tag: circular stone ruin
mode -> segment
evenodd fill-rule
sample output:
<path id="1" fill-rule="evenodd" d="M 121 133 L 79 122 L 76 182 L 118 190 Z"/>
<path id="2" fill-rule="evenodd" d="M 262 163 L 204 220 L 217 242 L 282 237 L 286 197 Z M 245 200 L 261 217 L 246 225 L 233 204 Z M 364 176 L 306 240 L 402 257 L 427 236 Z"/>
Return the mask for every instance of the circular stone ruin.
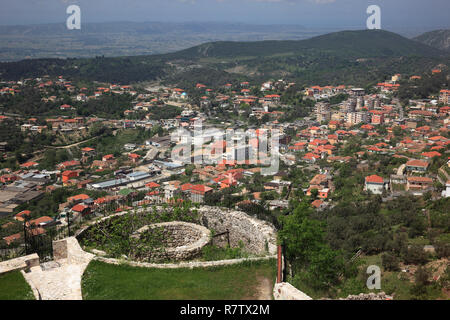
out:
<path id="1" fill-rule="evenodd" d="M 147 252 L 143 258 L 146 260 L 174 260 L 178 261 L 183 260 L 189 260 L 195 258 L 201 254 L 202 248 L 210 242 L 211 235 L 211 231 L 200 225 L 191 223 L 176 221 L 171 222 L 157 223 L 145 226 L 139 229 L 130 236 L 139 239 L 144 234 L 152 229 L 158 229 L 161 233 L 161 244 L 164 249 L 162 252 L 157 251 Z"/>
<path id="2" fill-rule="evenodd" d="M 140 251 L 139 257 L 134 257 L 135 262 L 149 261 L 163 263 L 168 260 L 177 261 L 185 261 L 194 260 L 200 256 L 203 247 L 210 243 L 216 246 L 225 247 L 229 245 L 234 248 L 241 247 L 248 253 L 259 256 L 275 255 L 277 251 L 276 230 L 272 224 L 258 219 L 238 210 L 208 206 L 202 206 L 197 209 L 198 216 L 195 223 L 190 223 L 177 221 L 151 224 L 142 227 L 128 236 L 145 240 L 145 232 L 152 228 L 158 228 L 160 232 L 167 233 L 167 237 L 161 236 L 155 237 L 162 242 L 160 248 Z M 76 236 L 77 240 L 82 240 L 87 232 L 93 225 L 101 223 L 111 219 L 118 219 L 122 216 L 130 214 L 127 212 L 123 212 L 104 217 L 80 230 Z M 95 249 L 91 251 L 98 256 L 107 256 L 107 252 Z"/>
<path id="3" fill-rule="evenodd" d="M 226 245 L 229 239 L 230 247 L 237 247 L 242 245 L 246 251 L 253 254 L 262 255 L 268 254 L 273 255 L 277 253 L 276 231 L 273 225 L 265 221 L 263 221 L 249 215 L 242 211 L 210 206 L 203 206 L 198 209 L 199 218 L 202 225 L 210 230 L 214 230 L 216 234 L 228 232 L 229 238 L 224 237 L 216 238 L 212 241 L 215 245 L 222 246 Z"/>

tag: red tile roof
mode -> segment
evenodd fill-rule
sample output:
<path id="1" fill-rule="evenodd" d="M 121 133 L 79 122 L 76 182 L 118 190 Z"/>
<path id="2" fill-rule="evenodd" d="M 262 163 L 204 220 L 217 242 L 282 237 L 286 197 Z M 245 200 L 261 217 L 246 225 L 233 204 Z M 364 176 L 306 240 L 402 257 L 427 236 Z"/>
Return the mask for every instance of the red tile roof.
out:
<path id="1" fill-rule="evenodd" d="M 52 218 L 48 216 L 44 216 L 37 218 L 38 219 L 31 220 L 27 223 L 30 225 L 35 224 L 35 225 L 39 225 L 41 223 L 49 222 L 53 221 L 53 218 Z"/>
<path id="2" fill-rule="evenodd" d="M 384 183 L 384 179 L 382 177 L 375 175 L 370 175 L 365 178 L 366 183 L 373 183 L 380 184 Z"/>
<path id="3" fill-rule="evenodd" d="M 422 167 L 428 167 L 429 163 L 425 161 L 413 159 L 413 160 L 408 161 L 406 164 L 407 166 Z"/>
<path id="4" fill-rule="evenodd" d="M 79 194 L 68 198 L 67 200 L 68 202 L 72 201 L 81 200 L 85 200 L 91 198 L 88 195 L 84 194 Z"/>
<path id="5" fill-rule="evenodd" d="M 205 193 L 210 191 L 213 190 L 213 189 L 207 186 L 201 185 L 193 185 L 191 189 L 192 192 L 196 193 L 205 194 Z"/>
<path id="6" fill-rule="evenodd" d="M 78 212 L 82 212 L 89 207 L 85 206 L 87 205 L 78 204 L 76 205 L 73 207 L 72 206 L 72 210 Z"/>
<path id="7" fill-rule="evenodd" d="M 442 154 L 438 152 L 434 151 L 430 151 L 432 152 L 426 152 L 422 153 L 422 156 L 429 158 L 438 157 L 440 157 Z"/>
<path id="8" fill-rule="evenodd" d="M 408 182 L 412 182 L 427 183 L 433 183 L 433 180 L 431 178 L 427 177 L 411 176 L 407 178 Z"/>

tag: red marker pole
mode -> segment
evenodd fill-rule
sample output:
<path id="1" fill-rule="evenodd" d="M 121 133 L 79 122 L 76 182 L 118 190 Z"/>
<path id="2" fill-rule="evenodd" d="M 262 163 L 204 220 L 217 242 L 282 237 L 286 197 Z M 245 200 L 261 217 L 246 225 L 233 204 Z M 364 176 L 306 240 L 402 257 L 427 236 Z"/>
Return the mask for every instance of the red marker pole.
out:
<path id="1" fill-rule="evenodd" d="M 277 283 L 279 283 L 281 282 L 282 262 L 282 254 L 281 245 L 278 245 L 278 256 L 277 260 L 278 264 L 277 273 Z"/>

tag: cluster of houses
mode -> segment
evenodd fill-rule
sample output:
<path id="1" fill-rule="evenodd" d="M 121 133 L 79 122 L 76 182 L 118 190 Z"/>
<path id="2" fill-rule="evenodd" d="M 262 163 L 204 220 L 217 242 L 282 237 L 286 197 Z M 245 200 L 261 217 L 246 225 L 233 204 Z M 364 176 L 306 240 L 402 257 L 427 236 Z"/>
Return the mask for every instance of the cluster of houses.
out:
<path id="1" fill-rule="evenodd" d="M 448 90 L 441 90 L 439 100 L 411 100 L 407 108 L 401 108 L 388 94 L 398 89 L 401 75 L 397 74 L 389 81 L 376 84 L 377 93 L 367 95 L 364 89 L 346 85 L 305 88 L 304 95 L 315 100 L 326 99 L 338 94 L 348 94 L 348 99 L 334 106 L 322 101 L 317 101 L 311 116 L 291 122 L 279 121 L 284 112 L 277 109 L 290 107 L 282 103 L 284 91 L 296 84 L 282 80 L 265 82 L 260 86 L 251 86 L 249 82 L 226 84 L 216 91 L 199 82 L 195 87 L 201 97 L 197 106 L 184 89 L 161 87 L 152 89 L 145 93 L 133 91 L 133 87 L 113 85 L 97 87 L 91 96 L 86 88 L 77 88 L 61 77 L 54 81 L 44 78 L 36 82 L 41 91 L 54 86 L 64 88 L 78 101 L 93 99 L 107 93 L 130 93 L 134 96 L 133 106 L 124 112 L 128 119 L 116 120 L 87 117 L 68 118 L 64 116 L 46 119 L 46 126 L 39 126 L 33 117 L 20 127 L 23 131 L 40 132 L 44 130 L 60 131 L 81 130 L 99 121 L 117 129 L 143 127 L 148 129 L 157 124 L 170 131 L 183 128 L 195 139 L 209 142 L 189 155 L 195 166 L 191 181 L 186 183 L 184 165 L 165 156 L 156 161 L 156 153 L 149 157 L 153 150 L 168 152 L 177 150 L 185 141 L 183 137 L 175 142 L 170 136 L 156 137 L 142 146 L 132 143 L 124 145 L 126 160 L 125 166 L 112 154 L 98 155 L 94 147 L 81 147 L 82 158 L 59 163 L 53 172 L 38 171 L 39 162 L 29 161 L 20 165 L 20 171 L 14 172 L 4 170 L 0 176 L 0 215 L 11 216 L 18 221 L 32 212 L 23 211 L 14 215 L 18 205 L 34 200 L 58 186 L 107 192 L 106 196 L 93 199 L 83 192 L 68 198 L 60 207 L 56 217 L 42 217 L 34 222 L 45 230 L 45 225 L 58 219 L 63 224 L 69 213 L 74 218 L 95 214 L 107 209 L 122 210 L 129 208 L 130 195 L 134 206 L 189 200 L 196 203 L 207 203 L 209 194 L 229 188 L 239 187 L 237 195 L 244 196 L 251 202 L 262 202 L 262 192 L 251 192 L 246 184 L 252 177 L 262 172 L 261 168 L 271 156 L 270 149 L 256 160 L 250 159 L 250 154 L 266 141 L 265 131 L 278 130 L 279 157 L 288 166 L 306 168 L 313 173 L 307 187 L 301 190 L 308 196 L 316 196 L 311 206 L 320 210 L 331 204 L 336 190 L 333 181 L 333 172 L 329 167 L 335 162 L 343 163 L 357 160 L 359 169 L 365 166 L 369 155 L 385 155 L 405 160 L 387 177 L 368 173 L 361 188 L 371 193 L 383 195 L 387 193 L 394 195 L 406 192 L 418 195 L 435 190 L 437 182 L 444 186 L 443 197 L 450 196 L 450 172 L 448 158 L 450 120 L 449 122 Z M 216 129 L 207 124 L 210 117 L 201 111 L 211 107 L 213 103 L 226 110 L 235 110 L 239 113 L 249 112 L 249 117 L 260 119 L 267 115 L 261 127 L 243 135 L 233 131 L 231 142 L 211 139 Z M 300 187 L 288 179 L 289 167 L 265 178 L 262 189 L 277 194 L 276 198 L 266 202 L 270 210 L 288 208 L 288 190 Z M 152 119 L 152 107 L 163 108 L 167 105 L 179 106 L 183 113 L 170 119 Z M 361 140 L 359 151 L 349 155 L 343 152 L 349 140 Z M 15 83 L 1 89 L 2 94 L 15 94 L 22 83 Z M 429 170 L 435 158 L 445 158 L 446 162 L 437 172 Z M 200 136 L 192 134 L 200 120 L 205 124 Z M 144 119 L 131 120 L 133 113 L 145 112 Z M 106 170 L 115 172 L 104 179 L 96 175 Z M 137 192 L 144 192 L 144 197 L 134 201 L 132 196 Z M 10 243 L 20 237 L 14 233 L 4 241 Z M 231 128 L 224 124 L 224 130 L 239 130 L 239 126 Z M 61 104 L 61 110 L 71 109 L 71 105 Z M 238 158 L 238 154 L 244 155 L 244 160 Z"/>

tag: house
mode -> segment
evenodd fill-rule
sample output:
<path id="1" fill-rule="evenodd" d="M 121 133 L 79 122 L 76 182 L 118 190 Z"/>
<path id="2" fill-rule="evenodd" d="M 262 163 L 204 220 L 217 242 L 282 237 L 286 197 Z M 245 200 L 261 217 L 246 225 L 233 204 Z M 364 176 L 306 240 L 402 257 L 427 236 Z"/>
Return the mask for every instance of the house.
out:
<path id="1" fill-rule="evenodd" d="M 140 157 L 140 155 L 133 153 L 129 153 L 131 154 L 128 154 L 129 159 L 134 163 L 137 163 Z"/>
<path id="2" fill-rule="evenodd" d="M 0 176 L 0 183 L 2 183 L 6 184 L 12 182 L 13 182 L 20 179 L 20 177 L 16 175 L 12 174 L 5 174 Z"/>
<path id="3" fill-rule="evenodd" d="M 68 110 L 72 108 L 73 107 L 67 104 L 64 104 L 60 106 L 60 110 Z"/>
<path id="4" fill-rule="evenodd" d="M 310 205 L 318 210 L 320 210 L 326 207 L 326 203 L 322 200 L 316 199 L 318 200 L 313 201 Z"/>
<path id="5" fill-rule="evenodd" d="M 429 188 L 433 186 L 433 181 L 432 179 L 428 177 L 410 176 L 411 177 L 407 177 L 407 185 L 406 189 L 415 191 L 416 190 L 424 190 Z"/>
<path id="6" fill-rule="evenodd" d="M 313 189 L 322 190 L 327 189 L 329 185 L 329 181 L 330 177 L 325 174 L 318 174 L 314 176 L 309 183 L 310 185 L 307 191 L 306 195 L 311 196 L 311 190 Z"/>
<path id="7" fill-rule="evenodd" d="M 74 178 L 79 176 L 79 171 L 77 171 L 67 170 L 62 173 L 62 180 L 63 184 L 67 184 L 70 179 Z"/>
<path id="8" fill-rule="evenodd" d="M 429 165 L 430 164 L 426 161 L 419 160 L 413 159 L 414 160 L 409 160 L 406 164 L 406 171 L 412 172 L 416 172 L 421 173 L 426 172 L 427 169 Z"/>
<path id="9" fill-rule="evenodd" d="M 3 237 L 3 240 L 7 243 L 5 244 L 9 245 L 13 242 L 21 238 L 21 233 L 17 233 L 6 237 Z"/>
<path id="10" fill-rule="evenodd" d="M 287 200 L 272 200 L 268 202 L 269 210 L 282 209 L 280 210 L 287 209 L 289 206 L 289 201 Z"/>
<path id="11" fill-rule="evenodd" d="M 434 157 L 440 157 L 442 154 L 438 152 L 434 151 L 429 151 L 431 152 L 425 152 L 421 154 L 424 158 L 428 159 L 432 159 Z"/>
<path id="12" fill-rule="evenodd" d="M 24 210 L 20 212 L 14 216 L 14 220 L 21 221 L 25 221 L 24 216 L 28 216 L 29 217 L 31 213 L 31 211 L 29 210 Z"/>
<path id="13" fill-rule="evenodd" d="M 205 195 L 212 192 L 214 190 L 213 189 L 207 186 L 201 185 L 193 185 L 191 189 L 191 201 L 195 203 L 203 203 Z"/>
<path id="14" fill-rule="evenodd" d="M 45 226 L 47 224 L 54 221 L 54 219 L 48 216 L 43 216 L 36 219 L 32 220 L 31 220 L 26 224 L 28 225 Z"/>
<path id="15" fill-rule="evenodd" d="M 446 104 L 448 104 L 450 100 L 450 90 L 449 90 L 444 89 L 440 91 L 439 102 Z"/>
<path id="16" fill-rule="evenodd" d="M 57 165 L 57 168 L 61 170 L 70 169 L 68 168 L 73 168 L 77 167 L 81 165 L 80 161 L 76 160 L 69 160 L 71 161 L 66 161 Z"/>
<path id="17" fill-rule="evenodd" d="M 161 186 L 157 183 L 153 182 L 150 182 L 145 185 L 145 186 L 150 189 L 158 188 Z"/>
<path id="18" fill-rule="evenodd" d="M 101 170 L 105 169 L 109 169 L 113 168 L 115 164 L 115 160 L 111 161 L 107 161 L 95 160 L 92 163 L 91 168 L 97 168 Z"/>
<path id="19" fill-rule="evenodd" d="M 83 156 L 94 156 L 95 154 L 95 149 L 93 148 L 87 147 L 85 147 L 81 149 Z"/>
<path id="20" fill-rule="evenodd" d="M 27 162 L 20 165 L 21 168 L 23 169 L 27 169 L 36 168 L 39 164 L 35 162 L 31 161 L 29 162 Z"/>
<path id="21" fill-rule="evenodd" d="M 314 163 L 321 158 L 319 157 L 321 156 L 312 153 L 308 153 L 302 158 L 303 160 L 304 161 L 310 163 Z"/>
<path id="22" fill-rule="evenodd" d="M 385 182 L 383 178 L 379 176 L 375 175 L 370 175 L 365 178 L 365 185 L 364 190 L 368 191 L 374 194 L 382 194 L 385 189 Z"/>
<path id="23" fill-rule="evenodd" d="M 177 197 L 181 196 L 181 191 L 178 187 L 169 184 L 164 187 L 164 197 L 166 201 L 169 201 L 174 198 Z"/>
<path id="24" fill-rule="evenodd" d="M 72 203 L 72 202 L 76 203 L 81 202 L 85 200 L 91 198 L 88 195 L 84 194 L 80 194 L 67 198 L 67 202 Z"/>
<path id="25" fill-rule="evenodd" d="M 78 204 L 71 208 L 72 212 L 79 214 L 82 214 L 80 215 L 84 216 L 91 213 L 91 208 L 86 205 L 82 204 Z"/>

